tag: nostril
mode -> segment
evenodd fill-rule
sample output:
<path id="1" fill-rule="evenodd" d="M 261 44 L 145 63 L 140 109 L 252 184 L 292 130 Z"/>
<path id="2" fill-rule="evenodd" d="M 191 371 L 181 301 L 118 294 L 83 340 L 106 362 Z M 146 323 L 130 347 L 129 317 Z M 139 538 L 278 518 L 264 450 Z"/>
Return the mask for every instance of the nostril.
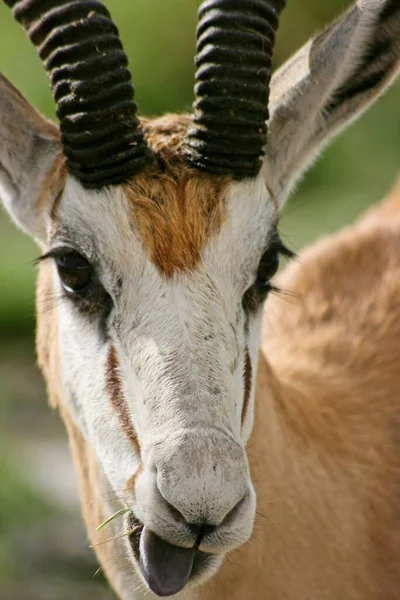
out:
<path id="1" fill-rule="evenodd" d="M 196 537 L 196 543 L 199 544 L 203 538 L 209 535 L 215 531 L 216 525 L 205 521 L 201 523 L 187 523 L 190 530 Z"/>
<path id="2" fill-rule="evenodd" d="M 174 518 L 177 521 L 181 523 L 185 523 L 186 525 L 186 521 L 184 517 L 180 511 L 164 498 L 164 500 L 168 509 L 170 513 Z"/>
<path id="3" fill-rule="evenodd" d="M 188 523 L 180 511 L 167 501 L 165 501 L 169 511 L 178 522 L 183 523 L 188 526 L 189 530 L 196 536 L 197 543 L 200 543 L 201 540 L 208 535 L 214 532 L 216 525 L 206 521 L 198 523 Z"/>
<path id="4" fill-rule="evenodd" d="M 228 525 L 232 523 L 236 518 L 240 512 L 243 506 L 246 502 L 249 497 L 249 490 L 246 491 L 246 492 L 236 505 L 233 507 L 225 517 L 221 525 Z"/>

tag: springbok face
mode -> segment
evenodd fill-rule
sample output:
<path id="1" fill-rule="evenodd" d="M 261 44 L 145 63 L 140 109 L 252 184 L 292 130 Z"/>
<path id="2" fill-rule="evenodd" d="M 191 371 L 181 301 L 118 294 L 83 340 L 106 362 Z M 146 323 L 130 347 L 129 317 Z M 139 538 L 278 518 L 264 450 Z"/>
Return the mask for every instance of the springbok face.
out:
<path id="1" fill-rule="evenodd" d="M 247 182 L 234 182 L 218 175 L 206 178 L 180 162 L 167 164 L 161 149 L 157 163 L 124 187 L 86 193 L 80 184 L 69 178 L 50 224 L 50 255 L 57 266 L 52 268 L 53 289 L 65 297 L 59 308 L 60 360 L 64 387 L 70 410 L 90 441 L 115 490 L 125 490 L 123 503 L 132 508 L 136 518 L 153 532 L 177 546 L 192 547 L 201 536 L 201 551 L 222 553 L 245 541 L 251 532 L 256 504 L 244 447 L 252 427 L 253 374 L 256 368 L 262 299 L 266 296 L 269 279 L 276 270 L 281 247 L 276 229 L 277 213 L 261 178 Z M 164 121 L 149 127 L 149 142 L 158 136 Z M 182 126 L 179 118 L 168 118 L 169 127 Z"/>
<path id="2" fill-rule="evenodd" d="M 207 178 L 180 163 L 167 164 L 161 150 L 156 164 L 130 184 L 105 191 L 86 192 L 75 180 L 69 178 L 49 224 L 50 252 L 45 254 L 53 259 L 53 290 L 66 298 L 59 306 L 60 353 L 63 380 L 70 409 L 92 443 L 115 490 L 127 490 L 126 499 L 137 517 L 154 531 L 176 544 L 193 545 L 201 527 L 220 526 L 203 539 L 202 547 L 215 551 L 228 549 L 246 540 L 251 531 L 254 512 L 254 493 L 250 480 L 244 447 L 251 430 L 253 373 L 256 367 L 261 308 L 270 278 L 277 267 L 280 244 L 276 228 L 276 211 L 261 179 L 248 182 L 233 182 L 219 175 Z M 170 128 L 181 127 L 180 119 L 168 118 Z M 149 126 L 149 138 L 160 135 Z"/>
<path id="3" fill-rule="evenodd" d="M 62 130 L 42 119 L 4 78 L 0 79 L 0 184 L 5 205 L 18 224 L 34 236 L 45 250 L 40 265 L 47 292 L 61 299 L 52 311 L 56 340 L 41 340 L 42 353 L 58 354 L 60 373 L 45 372 L 48 379 L 59 375 L 62 399 L 77 426 L 88 441 L 120 504 L 113 508 L 128 508 L 127 527 L 136 529 L 127 542 L 128 559 L 137 566 L 151 589 L 160 596 L 176 593 L 189 581 L 204 581 L 219 566 L 225 553 L 243 543 L 251 533 L 255 511 L 255 497 L 244 448 L 252 429 L 254 387 L 262 306 L 282 254 L 291 254 L 282 246 L 277 229 L 278 212 L 296 178 L 312 159 L 318 148 L 379 95 L 399 71 L 399 8 L 397 0 L 362 0 L 335 24 L 301 50 L 272 80 L 268 139 L 267 128 L 271 53 L 282 0 L 207 0 L 200 9 L 195 102 L 193 117 L 171 116 L 139 123 L 124 52 L 107 10 L 98 0 L 41 2 L 7 0 L 43 58 L 53 89 Z"/>

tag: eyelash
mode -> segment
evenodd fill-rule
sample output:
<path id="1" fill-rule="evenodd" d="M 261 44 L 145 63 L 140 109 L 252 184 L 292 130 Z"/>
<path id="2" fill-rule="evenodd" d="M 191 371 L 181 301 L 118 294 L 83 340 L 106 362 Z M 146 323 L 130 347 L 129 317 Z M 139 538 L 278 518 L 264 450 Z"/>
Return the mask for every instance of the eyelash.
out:
<path id="1" fill-rule="evenodd" d="M 95 269 L 92 268 L 93 277 L 87 288 L 79 292 L 68 291 L 62 282 L 59 274 L 62 290 L 60 299 L 67 299 L 73 302 L 79 309 L 83 313 L 90 314 L 97 314 L 103 311 L 103 316 L 110 313 L 112 301 L 110 296 L 96 277 Z M 84 255 L 69 246 L 61 246 L 51 250 L 45 254 L 39 257 L 34 261 L 34 265 L 53 260 L 57 268 L 57 259 L 67 255 L 75 253 L 86 261 L 91 267 L 91 264 Z"/>
<path id="2" fill-rule="evenodd" d="M 48 260 L 55 259 L 68 253 L 69 252 L 75 252 L 80 255 L 87 260 L 85 256 L 80 252 L 69 246 L 60 246 L 53 249 L 43 255 L 39 256 L 33 261 L 33 265 L 39 264 Z"/>
<path id="3" fill-rule="evenodd" d="M 270 283 L 270 281 L 278 270 L 279 266 L 279 255 L 292 260 L 296 257 L 295 253 L 285 246 L 277 233 L 275 239 L 274 238 L 261 258 L 257 271 L 257 275 L 255 280 L 251 286 L 246 291 L 243 297 L 242 303 L 243 307 L 246 312 L 255 312 L 265 301 L 270 292 L 285 295 L 285 291 Z M 260 274 L 262 267 L 267 271 Z"/>

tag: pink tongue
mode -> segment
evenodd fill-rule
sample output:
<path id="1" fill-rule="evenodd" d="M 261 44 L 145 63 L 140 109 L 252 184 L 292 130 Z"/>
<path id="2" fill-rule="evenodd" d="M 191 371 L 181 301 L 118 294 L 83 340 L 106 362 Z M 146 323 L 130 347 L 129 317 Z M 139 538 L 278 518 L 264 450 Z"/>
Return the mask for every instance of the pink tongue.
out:
<path id="1" fill-rule="evenodd" d="M 161 597 L 171 596 L 177 593 L 185 586 L 189 579 L 192 571 L 193 563 L 196 552 L 196 548 L 184 548 L 172 545 L 164 541 L 145 526 L 141 534 L 140 541 L 140 564 L 143 575 L 150 589 L 157 595 Z"/>

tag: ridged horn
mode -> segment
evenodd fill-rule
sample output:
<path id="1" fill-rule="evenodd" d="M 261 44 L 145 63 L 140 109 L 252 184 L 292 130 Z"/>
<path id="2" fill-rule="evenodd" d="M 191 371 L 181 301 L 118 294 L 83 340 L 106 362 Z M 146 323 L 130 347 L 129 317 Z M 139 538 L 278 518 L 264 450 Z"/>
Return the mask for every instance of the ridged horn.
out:
<path id="1" fill-rule="evenodd" d="M 123 50 L 118 31 L 103 3 L 95 0 L 5 0 L 6 4 L 13 9 L 13 17 L 22 24 L 30 39 L 36 47 L 48 73 L 60 123 L 63 148 L 66 156 L 69 172 L 88 188 L 100 188 L 106 185 L 122 183 L 142 169 L 148 158 L 149 153 L 138 118 L 127 58 Z"/>
<path id="2" fill-rule="evenodd" d="M 236 179 L 256 176 L 261 166 L 262 149 L 266 142 L 271 64 L 276 31 L 278 27 L 280 13 L 286 4 L 286 0 L 207 0 L 200 5 L 197 32 L 197 47 L 195 89 L 195 98 L 192 121 L 185 140 L 185 153 L 188 161 L 195 167 L 213 173 L 230 174 Z"/>

